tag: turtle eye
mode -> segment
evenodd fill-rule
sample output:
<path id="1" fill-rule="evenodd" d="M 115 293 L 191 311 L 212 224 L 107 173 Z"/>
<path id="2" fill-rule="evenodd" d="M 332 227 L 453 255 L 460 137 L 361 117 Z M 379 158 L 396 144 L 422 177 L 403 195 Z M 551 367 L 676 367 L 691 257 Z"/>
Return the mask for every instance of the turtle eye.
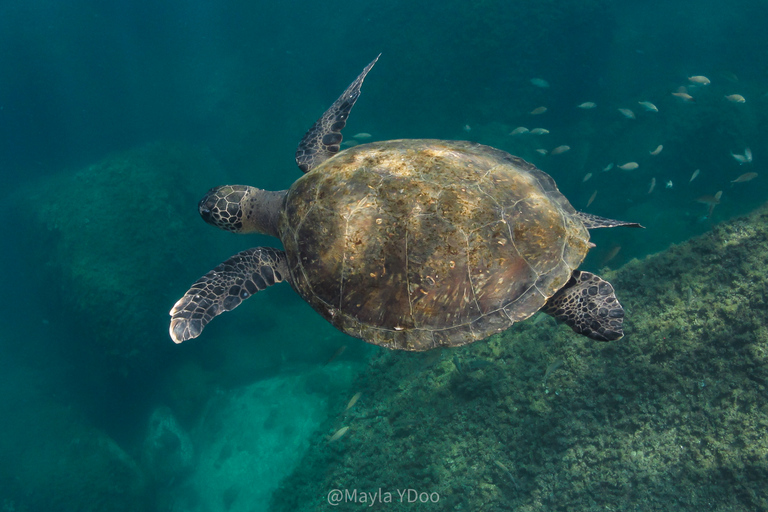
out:
<path id="1" fill-rule="evenodd" d="M 212 199 L 210 195 L 207 194 L 198 204 L 198 209 L 201 216 L 206 222 L 210 222 L 212 218 L 212 210 L 215 205 L 215 200 Z"/>

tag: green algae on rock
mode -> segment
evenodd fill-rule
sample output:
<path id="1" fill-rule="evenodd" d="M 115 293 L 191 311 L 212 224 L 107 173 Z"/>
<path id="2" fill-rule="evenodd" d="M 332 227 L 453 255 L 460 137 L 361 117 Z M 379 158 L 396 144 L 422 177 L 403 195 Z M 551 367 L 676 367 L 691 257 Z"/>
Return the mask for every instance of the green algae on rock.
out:
<path id="1" fill-rule="evenodd" d="M 630 311 L 625 339 L 605 345 L 574 336 L 569 330 L 529 321 L 485 342 L 447 351 L 427 365 L 412 354 L 382 352 L 356 387 L 367 395 L 346 420 L 351 429 L 340 442 L 325 446 L 320 440 L 274 498 L 274 510 L 320 510 L 315 504 L 331 489 L 385 490 L 410 489 L 440 494 L 440 504 L 423 505 L 424 510 L 516 510 L 529 512 L 555 510 L 709 510 L 728 511 L 768 509 L 768 436 L 768 296 L 768 205 L 748 216 L 715 226 L 712 232 L 606 274 L 621 292 Z M 469 372 L 456 369 L 472 360 L 493 360 L 494 364 Z M 562 366 L 541 386 L 548 365 L 561 358 Z M 394 501 L 387 509 L 411 511 L 414 504 Z M 332 426 L 317 433 L 318 440 Z"/>
<path id="2" fill-rule="evenodd" d="M 102 161 L 79 170 L 46 178 L 10 195 L 14 221 L 25 228 L 26 238 L 20 241 L 33 271 L 29 285 L 31 289 L 37 288 L 53 310 L 72 323 L 61 331 L 78 329 L 88 338 L 86 347 L 70 347 L 74 351 L 82 350 L 110 368 L 125 375 L 135 369 L 145 370 L 156 364 L 158 351 L 155 333 L 162 331 L 163 317 L 153 312 L 166 310 L 177 282 L 169 268 L 175 265 L 179 254 L 200 255 L 196 241 L 183 235 L 196 214 L 187 204 L 199 194 L 198 185 L 216 164 L 206 152 L 186 147 L 158 143 L 107 157 Z"/>

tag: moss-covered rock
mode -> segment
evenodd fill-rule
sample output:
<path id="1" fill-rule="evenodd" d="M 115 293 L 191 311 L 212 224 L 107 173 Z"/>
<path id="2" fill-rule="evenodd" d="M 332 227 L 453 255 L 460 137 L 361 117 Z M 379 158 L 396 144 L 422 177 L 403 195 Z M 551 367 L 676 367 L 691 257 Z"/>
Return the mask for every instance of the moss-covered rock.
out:
<path id="1" fill-rule="evenodd" d="M 10 196 L 14 221 L 24 227 L 25 237 L 19 242 L 25 249 L 30 269 L 29 290 L 38 290 L 43 303 L 50 307 L 40 315 L 57 315 L 62 324 L 57 327 L 63 331 L 80 332 L 84 346 L 71 345 L 72 352 L 93 355 L 92 364 L 125 375 L 135 370 L 144 371 L 153 366 L 162 347 L 171 348 L 159 340 L 174 296 L 194 279 L 194 274 L 176 271 L 186 265 L 205 267 L 194 259 L 208 256 L 198 248 L 206 233 L 203 229 L 198 237 L 189 236 L 189 226 L 197 222 L 194 204 L 216 173 L 214 161 L 205 153 L 191 148 L 164 144 L 153 145 L 111 156 L 89 167 L 48 177 Z"/>
<path id="2" fill-rule="evenodd" d="M 768 263 L 768 206 L 747 217 L 719 225 L 708 234 L 605 274 L 628 311 L 625 339 L 604 345 L 578 336 L 543 314 L 487 341 L 433 355 L 382 351 L 359 386 L 366 396 L 352 412 L 346 436 L 335 443 L 315 447 L 274 497 L 274 510 L 320 510 L 330 489 L 395 492 L 404 489 L 439 493 L 439 504 L 420 504 L 420 510 L 518 510 L 526 512 L 560 510 L 763 510 L 768 508 L 768 437 L 764 436 L 768 425 Z M 414 505 L 394 499 L 387 510 L 412 510 Z M 338 510 L 358 510 L 361 504 L 341 503 Z M 336 425 L 329 423 L 322 433 L 332 432 Z"/>

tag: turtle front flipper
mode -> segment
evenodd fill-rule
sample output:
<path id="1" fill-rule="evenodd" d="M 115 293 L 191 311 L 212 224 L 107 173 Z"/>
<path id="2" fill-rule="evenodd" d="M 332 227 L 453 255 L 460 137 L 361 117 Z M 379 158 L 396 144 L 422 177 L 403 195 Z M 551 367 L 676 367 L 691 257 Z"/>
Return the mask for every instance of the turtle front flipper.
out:
<path id="1" fill-rule="evenodd" d="M 355 80 L 322 116 L 307 132 L 299 144 L 296 153 L 296 161 L 299 168 L 305 173 L 334 155 L 339 151 L 342 139 L 341 130 L 345 127 L 348 116 L 359 96 L 364 79 L 379 58 L 380 53 L 372 62 L 368 64 Z"/>
<path id="2" fill-rule="evenodd" d="M 175 304 L 171 311 L 170 336 L 176 344 L 199 336 L 204 328 L 215 316 L 235 308 L 244 300 L 261 290 L 288 279 L 289 275 L 285 252 L 267 247 L 257 247 L 238 253 L 219 265 L 195 282 L 182 298 Z"/>
<path id="3" fill-rule="evenodd" d="M 610 341 L 617 340 L 623 337 L 623 326 L 624 310 L 615 295 L 611 284 L 592 273 L 575 270 L 566 285 L 555 293 L 547 302 L 541 310 L 565 323 L 576 332 L 598 341 Z"/>

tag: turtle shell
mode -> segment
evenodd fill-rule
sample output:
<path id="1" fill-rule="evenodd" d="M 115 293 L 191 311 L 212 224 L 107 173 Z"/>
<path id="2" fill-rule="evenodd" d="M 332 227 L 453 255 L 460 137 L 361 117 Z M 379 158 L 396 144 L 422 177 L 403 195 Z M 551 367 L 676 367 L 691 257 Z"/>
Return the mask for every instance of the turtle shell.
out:
<path id="1" fill-rule="evenodd" d="M 441 346 L 458 346 L 490 336 L 535 313 L 564 284 L 588 252 L 589 233 L 551 177 L 528 162 L 491 147 L 463 141 L 417 140 L 396 140 L 356 146 L 341 152 L 298 179 L 287 193 L 278 228 L 287 255 L 294 288 L 318 312 L 343 332 L 381 346 L 409 350 L 425 350 Z"/>

